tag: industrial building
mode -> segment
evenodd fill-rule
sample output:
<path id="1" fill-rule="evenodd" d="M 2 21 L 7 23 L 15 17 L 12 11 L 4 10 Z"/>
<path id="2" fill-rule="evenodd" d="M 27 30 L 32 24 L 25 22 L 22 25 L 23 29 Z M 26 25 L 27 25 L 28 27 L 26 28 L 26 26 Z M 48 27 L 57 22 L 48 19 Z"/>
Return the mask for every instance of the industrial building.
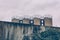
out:
<path id="1" fill-rule="evenodd" d="M 16 19 L 18 18 L 13 18 L 11 22 L 1 21 L 0 22 L 0 40 L 35 40 L 33 36 L 35 35 L 33 34 L 38 34 L 46 31 L 50 29 L 56 30 L 60 32 L 60 28 L 58 27 L 53 27 L 52 24 L 52 18 L 48 17 L 40 18 L 35 17 L 32 19 L 28 18 Z M 40 37 L 40 36 L 39 35 L 39 37 Z M 37 38 L 37 37 L 36 36 L 36 38 Z M 47 38 L 46 37 L 46 39 L 47 39 Z"/>

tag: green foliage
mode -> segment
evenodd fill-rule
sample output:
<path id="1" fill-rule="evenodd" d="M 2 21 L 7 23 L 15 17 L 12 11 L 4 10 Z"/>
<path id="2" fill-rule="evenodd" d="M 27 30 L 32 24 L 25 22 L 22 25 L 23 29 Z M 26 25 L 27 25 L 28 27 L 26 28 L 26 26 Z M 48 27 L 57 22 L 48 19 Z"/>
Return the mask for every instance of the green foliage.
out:
<path id="1" fill-rule="evenodd" d="M 33 40 L 60 40 L 60 32 L 56 30 L 51 29 L 53 30 L 50 29 L 41 33 L 35 33 L 33 37 L 32 36 Z"/>
<path id="2" fill-rule="evenodd" d="M 52 29 L 53 30 L 48 30 L 41 33 L 41 38 L 45 40 L 59 40 L 60 32 Z"/>

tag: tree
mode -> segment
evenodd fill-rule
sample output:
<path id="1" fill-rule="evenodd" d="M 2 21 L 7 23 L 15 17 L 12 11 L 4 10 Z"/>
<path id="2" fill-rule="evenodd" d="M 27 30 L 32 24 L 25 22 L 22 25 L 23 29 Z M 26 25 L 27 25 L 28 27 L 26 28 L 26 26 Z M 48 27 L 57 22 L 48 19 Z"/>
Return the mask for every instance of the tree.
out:
<path id="1" fill-rule="evenodd" d="M 60 33 L 58 31 L 54 30 L 48 30 L 41 33 L 41 38 L 45 40 L 59 40 L 59 36 L 58 36 Z"/>

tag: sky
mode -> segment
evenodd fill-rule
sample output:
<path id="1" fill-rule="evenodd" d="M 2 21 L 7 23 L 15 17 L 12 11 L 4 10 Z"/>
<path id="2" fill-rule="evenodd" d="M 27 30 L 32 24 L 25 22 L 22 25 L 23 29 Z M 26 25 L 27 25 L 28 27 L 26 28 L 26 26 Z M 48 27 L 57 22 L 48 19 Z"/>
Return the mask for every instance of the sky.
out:
<path id="1" fill-rule="evenodd" d="M 42 16 L 47 15 L 51 15 L 53 19 L 53 26 L 57 26 L 60 27 L 60 0 L 0 0 L 0 20 L 3 21 L 11 21 L 12 17 L 17 16 L 26 16 L 24 15 L 32 16 L 37 15 Z"/>

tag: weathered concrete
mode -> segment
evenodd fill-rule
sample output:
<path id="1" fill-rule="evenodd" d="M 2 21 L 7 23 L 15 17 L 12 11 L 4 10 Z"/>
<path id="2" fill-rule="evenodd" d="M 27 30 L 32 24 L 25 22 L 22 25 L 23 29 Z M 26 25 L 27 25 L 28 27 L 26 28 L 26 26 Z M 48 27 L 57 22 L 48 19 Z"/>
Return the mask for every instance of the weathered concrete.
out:
<path id="1" fill-rule="evenodd" d="M 32 24 L 33 25 L 29 24 L 18 23 L 12 22 L 8 22 L 0 21 L 0 40 L 23 40 L 24 38 L 24 36 L 29 37 L 30 40 L 32 39 L 32 37 L 35 33 L 32 32 L 37 30 L 36 34 L 37 32 L 37 34 L 45 31 L 51 29 L 52 31 L 52 29 L 56 30 L 60 32 L 60 28 L 56 27 L 49 26 L 51 27 L 45 26 L 36 25 Z M 35 29 L 34 30 L 34 28 L 35 28 Z"/>

